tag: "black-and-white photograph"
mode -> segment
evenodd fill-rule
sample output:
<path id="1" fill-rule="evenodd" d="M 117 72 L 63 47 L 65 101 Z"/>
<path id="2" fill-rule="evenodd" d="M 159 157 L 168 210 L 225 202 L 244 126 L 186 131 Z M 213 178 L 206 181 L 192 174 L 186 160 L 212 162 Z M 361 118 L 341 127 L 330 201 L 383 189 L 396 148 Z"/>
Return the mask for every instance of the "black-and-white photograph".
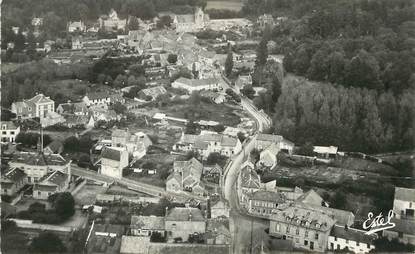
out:
<path id="1" fill-rule="evenodd" d="M 415 0 L 1 0 L 1 176 L 1 254 L 227 254 L 334 253 L 415 253 Z"/>

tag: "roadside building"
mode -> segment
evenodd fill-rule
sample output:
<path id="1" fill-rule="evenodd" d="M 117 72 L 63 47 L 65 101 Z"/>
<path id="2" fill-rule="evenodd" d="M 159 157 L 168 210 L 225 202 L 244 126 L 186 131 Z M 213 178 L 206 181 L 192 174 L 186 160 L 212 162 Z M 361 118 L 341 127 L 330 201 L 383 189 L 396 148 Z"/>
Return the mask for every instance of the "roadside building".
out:
<path id="1" fill-rule="evenodd" d="M 251 193 L 247 195 L 247 200 L 248 204 L 247 207 L 249 213 L 259 216 L 265 217 L 269 217 L 277 209 L 279 205 L 285 202 L 284 196 L 282 194 L 274 192 L 262 190 L 258 190 L 258 191 Z"/>
<path id="2" fill-rule="evenodd" d="M 101 166 L 100 173 L 108 176 L 121 179 L 122 177 L 122 173 L 124 168 L 128 166 L 129 161 L 128 156 L 128 152 L 124 149 L 117 148 L 111 147 L 106 147 L 102 150 L 101 155 Z"/>
<path id="3" fill-rule="evenodd" d="M 215 218 L 224 217 L 229 218 L 230 208 L 225 200 L 221 199 L 219 199 L 216 201 L 211 203 L 210 206 L 211 217 L 212 219 Z"/>
<path id="4" fill-rule="evenodd" d="M 280 151 L 285 152 L 291 154 L 294 148 L 294 143 L 283 138 L 283 137 L 279 135 L 267 134 L 263 134 L 261 133 L 257 135 L 255 142 L 255 148 L 259 150 L 262 150 L 267 148 L 272 144 L 276 144 Z"/>
<path id="5" fill-rule="evenodd" d="M 0 123 L 1 125 L 1 142 L 4 143 L 14 143 L 18 134 L 20 133 L 20 126 L 16 126 L 12 121 L 3 121 Z"/>
<path id="6" fill-rule="evenodd" d="M 265 149 L 260 152 L 260 158 L 258 162 L 259 165 L 272 168 L 277 164 L 277 156 L 280 150 L 278 145 L 275 143 L 273 143 Z"/>
<path id="7" fill-rule="evenodd" d="M 254 169 L 254 165 L 250 162 L 245 162 L 242 166 L 241 172 L 238 176 L 237 181 L 237 191 L 239 200 L 242 205 L 246 206 L 247 203 L 248 205 L 249 196 L 250 194 L 255 192 L 259 190 L 261 186 L 261 182 L 259 176 Z"/>
<path id="8" fill-rule="evenodd" d="M 13 154 L 12 160 L 9 163 L 10 167 L 14 168 L 18 168 L 24 171 L 27 177 L 27 183 L 32 184 L 40 182 L 51 172 L 58 171 L 71 175 L 71 161 L 68 161 L 58 154 L 30 153 L 32 152 L 20 152 Z"/>
<path id="9" fill-rule="evenodd" d="M 168 211 L 165 217 L 165 228 L 167 232 L 168 240 L 169 242 L 175 239 L 180 238 L 184 241 L 188 241 L 190 235 L 197 234 L 204 234 L 206 231 L 206 222 L 204 217 L 201 211 L 197 208 L 179 207 L 175 207 Z"/>
<path id="10" fill-rule="evenodd" d="M 334 225 L 330 233 L 328 240 L 328 245 L 327 247 L 329 251 L 339 251 L 347 249 L 349 251 L 359 254 L 369 253 L 370 251 L 375 249 L 374 243 L 373 243 L 376 238 L 376 235 L 367 235 L 365 231 L 360 230 L 346 227 L 342 226 Z"/>
<path id="11" fill-rule="evenodd" d="M 188 161 L 175 161 L 173 165 L 173 171 L 168 177 L 166 183 L 166 191 L 176 192 L 184 190 L 191 192 L 198 195 L 203 195 L 205 191 L 203 183 L 201 182 L 201 178 L 203 170 L 203 166 L 197 159 L 193 158 Z"/>
<path id="12" fill-rule="evenodd" d="M 319 210 L 306 206 L 299 206 L 295 204 L 291 204 L 270 216 L 270 227 L 269 231 L 270 235 L 279 238 L 286 240 L 291 240 L 296 248 L 312 251 L 323 252 L 327 249 L 328 244 L 328 240 L 331 230 L 335 223 L 335 221 L 330 214 L 327 214 Z"/>
<path id="13" fill-rule="evenodd" d="M 189 79 L 181 77 L 173 82 L 172 85 L 173 88 L 182 89 L 186 90 L 189 94 L 193 92 L 194 91 L 198 91 L 207 90 L 216 91 L 221 90 L 221 87 L 219 79 L 215 78 L 201 79 Z"/>

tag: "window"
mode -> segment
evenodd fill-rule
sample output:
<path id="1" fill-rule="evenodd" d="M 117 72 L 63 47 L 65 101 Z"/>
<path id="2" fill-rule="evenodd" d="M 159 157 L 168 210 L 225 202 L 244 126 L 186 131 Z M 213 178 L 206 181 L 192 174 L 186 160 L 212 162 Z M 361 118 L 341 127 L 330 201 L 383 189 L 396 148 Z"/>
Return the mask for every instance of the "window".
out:
<path id="1" fill-rule="evenodd" d="M 38 190 L 38 196 L 42 195 L 41 194 L 40 190 L 39 192 Z"/>
<path id="2" fill-rule="evenodd" d="M 298 243 L 299 243 L 299 238 L 295 238 L 295 242 Z"/>
<path id="3" fill-rule="evenodd" d="M 299 235 L 299 228 L 297 226 L 296 231 L 296 235 Z"/>
<path id="4" fill-rule="evenodd" d="M 341 245 L 337 244 L 337 250 L 340 250 L 340 246 Z"/>
<path id="5" fill-rule="evenodd" d="M 349 244 L 349 240 L 347 238 L 346 240 L 346 244 Z"/>
<path id="6" fill-rule="evenodd" d="M 286 235 L 283 235 L 282 238 L 284 240 L 286 240 Z"/>
<path id="7" fill-rule="evenodd" d="M 16 133 L 13 131 L 11 131 L 10 134 L 13 135 Z"/>
<path id="8" fill-rule="evenodd" d="M 367 248 L 370 249 L 370 244 L 367 244 Z"/>
<path id="9" fill-rule="evenodd" d="M 337 237 L 336 238 L 335 236 L 334 241 L 337 241 Z"/>
<path id="10" fill-rule="evenodd" d="M 304 242 L 305 247 L 306 246 L 308 246 L 308 241 L 306 239 Z"/>
<path id="11" fill-rule="evenodd" d="M 286 233 L 290 233 L 290 228 L 291 227 L 287 226 L 286 231 Z"/>
<path id="12" fill-rule="evenodd" d="M 315 238 L 317 241 L 319 237 L 318 233 L 315 233 Z"/>
<path id="13" fill-rule="evenodd" d="M 356 242 L 356 246 L 359 246 L 359 242 Z"/>
<path id="14" fill-rule="evenodd" d="M 6 131 L 2 131 L 2 135 L 6 135 L 8 133 Z"/>
<path id="15" fill-rule="evenodd" d="M 8 190 L 6 189 L 4 189 L 4 193 L 7 194 Z"/>
<path id="16" fill-rule="evenodd" d="M 398 232 L 398 236 L 399 238 L 403 238 L 403 232 Z"/>
<path id="17" fill-rule="evenodd" d="M 309 233 L 307 229 L 305 232 L 305 237 L 308 237 L 308 233 Z"/>

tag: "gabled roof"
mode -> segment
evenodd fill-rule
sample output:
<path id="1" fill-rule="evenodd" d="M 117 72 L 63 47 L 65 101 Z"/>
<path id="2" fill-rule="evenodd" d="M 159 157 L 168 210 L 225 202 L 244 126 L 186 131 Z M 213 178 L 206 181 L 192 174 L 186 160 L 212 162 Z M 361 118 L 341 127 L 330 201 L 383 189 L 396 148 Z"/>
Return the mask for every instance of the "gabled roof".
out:
<path id="1" fill-rule="evenodd" d="M 266 141 L 276 143 L 281 142 L 283 139 L 283 137 L 279 135 L 267 134 L 266 134 L 261 133 L 257 135 L 257 140 L 260 141 Z"/>
<path id="2" fill-rule="evenodd" d="M 179 184 L 182 184 L 182 177 L 180 173 L 178 172 L 174 172 L 172 173 L 167 177 L 166 182 L 172 180 L 172 179 L 176 180 Z"/>
<path id="3" fill-rule="evenodd" d="M 138 229 L 157 230 L 164 230 L 165 228 L 164 221 L 164 217 L 150 216 L 132 216 L 131 219 L 131 228 L 134 229 Z"/>
<path id="4" fill-rule="evenodd" d="M 16 182 L 18 182 L 23 179 L 27 176 L 24 171 L 18 168 L 14 168 L 12 169 L 4 175 L 4 178 L 9 180 L 15 183 Z"/>
<path id="5" fill-rule="evenodd" d="M 242 182 L 241 183 L 241 187 L 259 189 L 260 187 L 260 180 L 258 175 L 255 170 L 248 166 L 246 166 L 242 169 L 240 177 L 241 177 Z"/>
<path id="6" fill-rule="evenodd" d="M 47 147 L 54 153 L 57 153 L 59 150 L 60 149 L 63 147 L 63 143 L 62 142 L 58 140 L 56 140 L 52 141 Z"/>
<path id="7" fill-rule="evenodd" d="M 48 183 L 46 182 L 51 183 L 58 186 L 63 186 L 66 181 L 67 181 L 69 176 L 67 174 L 63 173 L 62 172 L 57 170 L 47 178 L 47 179 L 43 182 Z"/>
<path id="8" fill-rule="evenodd" d="M 316 209 L 311 206 L 299 203 L 291 203 L 281 210 L 271 215 L 271 220 L 279 221 L 293 225 L 300 225 L 304 227 L 325 232 L 331 230 L 336 221 L 331 214 L 327 213 L 320 209 Z"/>
<path id="9" fill-rule="evenodd" d="M 35 184 L 33 188 L 33 191 L 45 191 L 52 192 L 56 191 L 57 187 L 56 185 L 52 185 L 40 184 Z"/>
<path id="10" fill-rule="evenodd" d="M 271 202 L 282 203 L 285 201 L 284 196 L 279 193 L 271 191 L 260 190 L 255 192 L 254 192 L 249 195 L 249 199 L 254 200 L 258 200 Z"/>
<path id="11" fill-rule="evenodd" d="M 317 193 L 313 190 L 311 188 L 311 190 L 305 193 L 298 198 L 297 201 L 304 203 L 311 204 L 315 205 L 320 206 L 322 201 L 323 201 L 322 197 Z"/>
<path id="12" fill-rule="evenodd" d="M 108 98 L 110 97 L 109 93 L 105 92 L 91 92 L 93 93 L 88 93 L 85 95 L 88 99 L 93 100 Z"/>
<path id="13" fill-rule="evenodd" d="M 32 98 L 27 101 L 29 101 L 36 104 L 43 103 L 53 103 L 54 101 L 50 99 L 50 98 L 43 95 L 43 94 L 39 94 L 37 95 Z"/>
<path id="14" fill-rule="evenodd" d="M 334 236 L 335 237 L 344 239 L 361 243 L 372 244 L 373 244 L 373 240 L 377 237 L 374 235 L 370 235 L 364 234 L 367 232 L 365 231 L 364 231 L 352 228 L 347 228 L 347 229 L 343 226 L 334 225 L 330 233 L 330 236 Z"/>
<path id="15" fill-rule="evenodd" d="M 5 127 L 5 129 L 8 130 L 16 130 L 18 127 L 11 121 L 1 121 L 1 128 L 2 130 L 4 125 Z"/>
<path id="16" fill-rule="evenodd" d="M 12 162 L 21 163 L 28 165 L 46 166 L 49 165 L 60 165 L 58 166 L 66 165 L 68 162 L 61 155 L 57 154 L 46 154 L 34 153 L 24 152 L 21 152 L 13 154 L 13 158 Z"/>
<path id="17" fill-rule="evenodd" d="M 121 157 L 121 151 L 119 150 L 108 147 L 106 147 L 102 150 L 101 155 L 101 157 L 107 159 L 118 161 L 120 161 Z"/>
<path id="18" fill-rule="evenodd" d="M 395 200 L 400 200 L 404 201 L 415 202 L 415 189 L 405 188 L 399 187 L 395 187 Z"/>

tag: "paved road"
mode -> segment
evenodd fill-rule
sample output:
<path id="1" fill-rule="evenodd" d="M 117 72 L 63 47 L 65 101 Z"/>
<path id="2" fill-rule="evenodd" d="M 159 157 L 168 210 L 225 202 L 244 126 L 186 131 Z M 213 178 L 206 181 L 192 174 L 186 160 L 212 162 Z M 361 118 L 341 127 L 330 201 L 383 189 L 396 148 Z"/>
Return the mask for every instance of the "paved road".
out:
<path id="1" fill-rule="evenodd" d="M 254 137 L 250 137 L 243 143 L 243 147 L 241 152 L 231 158 L 231 162 L 227 166 L 224 171 L 223 195 L 229 202 L 231 208 L 230 225 L 233 239 L 232 252 L 235 253 L 259 253 L 260 247 L 263 240 L 266 241 L 267 235 L 263 230 L 268 227 L 268 222 L 264 220 L 245 215 L 243 211 L 240 210 L 236 187 L 236 181 L 240 171 L 242 163 L 247 159 L 250 152 L 254 149 L 255 145 L 256 133 Z M 247 98 L 241 97 L 241 106 L 254 118 L 257 123 L 257 133 L 262 131 L 270 127 L 272 123 L 270 118 L 264 113 L 260 111 L 253 105 L 252 101 Z M 228 88 L 234 89 L 226 77 L 222 76 Z"/>
<path id="2" fill-rule="evenodd" d="M 126 178 L 122 178 L 120 179 L 112 177 L 99 174 L 97 172 L 85 169 L 79 167 L 72 163 L 71 168 L 72 174 L 80 176 L 86 179 L 90 179 L 95 181 L 99 181 L 109 183 L 115 182 L 126 186 L 134 190 L 154 196 L 160 196 L 173 197 L 180 200 L 186 200 L 190 198 L 194 198 L 201 201 L 206 201 L 206 198 L 189 194 L 191 193 L 174 193 L 168 192 L 163 188 L 148 184 L 136 181 Z"/>

